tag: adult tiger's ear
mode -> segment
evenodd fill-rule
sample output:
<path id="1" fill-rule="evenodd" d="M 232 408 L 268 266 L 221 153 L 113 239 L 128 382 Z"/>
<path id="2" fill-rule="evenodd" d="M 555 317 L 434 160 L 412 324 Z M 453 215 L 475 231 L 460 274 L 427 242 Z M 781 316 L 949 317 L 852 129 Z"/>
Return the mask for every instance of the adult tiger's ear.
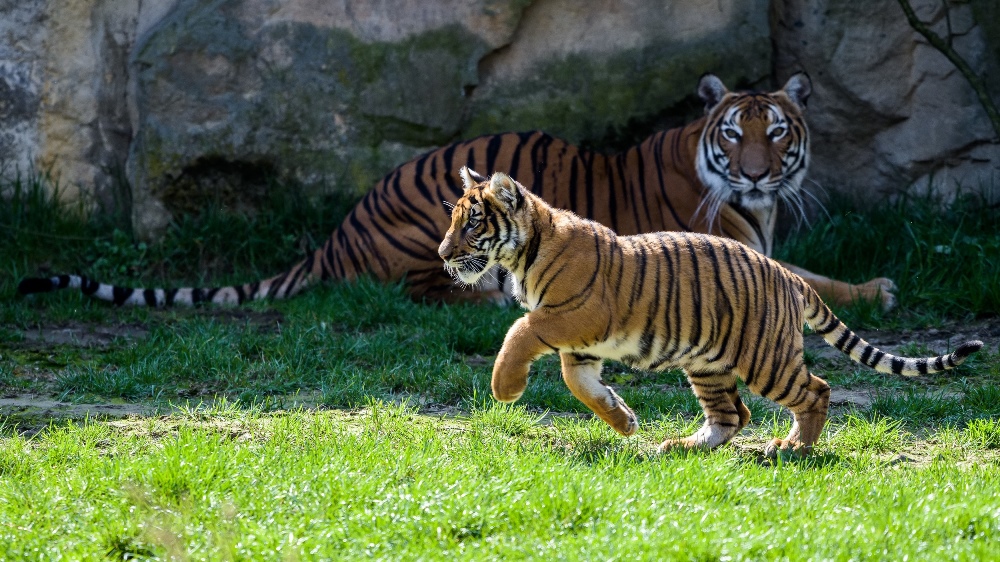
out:
<path id="1" fill-rule="evenodd" d="M 713 74 L 708 73 L 703 75 L 699 81 L 697 92 L 699 96 L 705 103 L 705 113 L 708 114 L 722 99 L 729 91 L 718 77 Z"/>
<path id="2" fill-rule="evenodd" d="M 465 166 L 460 169 L 460 175 L 463 181 L 464 186 L 464 190 L 468 190 L 475 185 L 486 180 L 483 176 Z"/>
<path id="3" fill-rule="evenodd" d="M 807 73 L 800 71 L 791 76 L 782 89 L 789 98 L 801 109 L 805 109 L 809 97 L 812 91 L 811 80 Z"/>
<path id="4" fill-rule="evenodd" d="M 490 180 L 490 191 L 495 197 L 511 208 L 518 208 L 522 196 L 519 185 L 511 178 L 505 174 L 500 172 L 495 172 Z"/>

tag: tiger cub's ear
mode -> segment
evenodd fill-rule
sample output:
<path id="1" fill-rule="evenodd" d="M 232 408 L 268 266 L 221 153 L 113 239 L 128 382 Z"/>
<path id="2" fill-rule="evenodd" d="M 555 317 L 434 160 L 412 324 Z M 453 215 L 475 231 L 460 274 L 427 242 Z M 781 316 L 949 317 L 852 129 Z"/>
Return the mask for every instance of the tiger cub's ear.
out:
<path id="1" fill-rule="evenodd" d="M 486 180 L 485 178 L 473 170 L 465 166 L 460 169 L 460 175 L 463 181 L 465 191 L 469 190 L 473 186 Z"/>
<path id="2" fill-rule="evenodd" d="M 521 195 L 519 191 L 520 187 L 514 180 L 505 174 L 500 172 L 495 172 L 490 180 L 490 190 L 495 197 L 510 207 L 516 209 L 519 205 Z"/>

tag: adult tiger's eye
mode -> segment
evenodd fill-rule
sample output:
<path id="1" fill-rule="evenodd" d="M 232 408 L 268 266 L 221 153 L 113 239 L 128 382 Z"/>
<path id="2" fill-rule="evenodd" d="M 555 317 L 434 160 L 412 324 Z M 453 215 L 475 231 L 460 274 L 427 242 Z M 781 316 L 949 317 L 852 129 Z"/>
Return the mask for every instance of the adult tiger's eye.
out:
<path id="1" fill-rule="evenodd" d="M 777 127 L 771 131 L 771 135 L 770 135 L 772 139 L 777 139 L 785 135 L 786 129 L 785 127 Z"/>
<path id="2" fill-rule="evenodd" d="M 723 129 L 723 135 L 728 139 L 734 141 L 738 141 L 740 138 L 740 134 L 734 129 Z"/>

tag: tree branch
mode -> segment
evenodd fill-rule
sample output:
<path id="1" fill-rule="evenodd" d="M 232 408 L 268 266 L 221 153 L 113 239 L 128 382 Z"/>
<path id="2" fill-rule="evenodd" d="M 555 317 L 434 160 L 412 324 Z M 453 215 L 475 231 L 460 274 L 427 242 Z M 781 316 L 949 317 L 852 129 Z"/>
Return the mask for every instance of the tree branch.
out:
<path id="1" fill-rule="evenodd" d="M 967 80 L 974 90 L 980 102 L 987 114 L 992 124 L 997 137 L 1000 138 L 1000 113 L 995 106 L 983 81 L 949 43 L 933 32 L 922 22 L 918 19 L 908 0 L 898 0 L 911 27 L 927 39 L 929 43 L 949 59 Z"/>

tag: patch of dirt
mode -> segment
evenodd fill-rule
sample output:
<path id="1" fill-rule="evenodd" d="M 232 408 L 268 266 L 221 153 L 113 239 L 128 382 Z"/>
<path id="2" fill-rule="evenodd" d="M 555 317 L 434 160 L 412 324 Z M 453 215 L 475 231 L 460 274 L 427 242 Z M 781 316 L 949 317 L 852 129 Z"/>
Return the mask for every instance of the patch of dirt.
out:
<path id="1" fill-rule="evenodd" d="M 147 417 L 163 414 L 157 407 L 144 404 L 118 403 L 83 403 L 62 401 L 50 395 L 26 393 L 23 387 L 0 397 L 0 414 L 10 426 L 16 426 L 19 432 L 33 434 L 54 420 L 95 418 L 120 419 L 137 416 Z M 1000 317 L 965 323 L 954 323 L 933 329 L 896 331 L 880 330 L 857 331 L 859 335 L 870 343 L 889 352 L 899 353 L 901 347 L 914 344 L 927 348 L 934 353 L 946 353 L 969 339 L 979 339 L 985 342 L 984 352 L 997 353 L 1000 349 Z M 104 349 L 121 342 L 146 338 L 150 331 L 147 326 L 139 324 L 108 325 L 80 322 L 70 322 L 57 325 L 40 326 L 22 331 L 23 340 L 12 344 L 12 348 L 46 349 L 61 346 Z M 239 309 L 209 308 L 190 312 L 225 322 L 244 323 L 261 330 L 279 330 L 285 318 L 280 312 Z M 878 395 L 878 389 L 861 387 L 843 388 L 834 384 L 831 395 L 832 414 L 854 409 L 867 410 Z M 846 356 L 829 345 L 819 335 L 809 335 L 804 345 L 819 358 L 837 364 L 852 364 Z M 465 416 L 467 411 L 456 405 L 430 403 L 419 397 L 410 397 L 409 402 L 424 414 L 445 417 Z M 278 409 L 322 407 L 321 395 L 296 395 L 278 398 Z M 19 374 L 40 385 L 50 381 L 52 374 L 49 370 L 34 368 Z M 211 387 L 178 388 L 177 395 L 182 399 L 213 394 Z M 474 355 L 464 358 L 468 366 L 481 367 L 490 364 L 494 358 Z M 554 417 L 571 414 L 547 413 L 540 423 L 547 426 Z"/>
<path id="2" fill-rule="evenodd" d="M 285 318 L 284 314 L 278 311 L 270 310 L 258 311 L 241 308 L 206 307 L 199 309 L 192 309 L 191 313 L 203 317 L 208 317 L 216 319 L 222 322 L 237 323 L 245 323 L 252 327 L 265 331 L 277 331 Z"/>
<path id="3" fill-rule="evenodd" d="M 23 331 L 23 342 L 30 345 L 41 346 L 53 346 L 68 345 L 76 347 L 97 347 L 102 348 L 110 346 L 116 339 L 121 338 L 129 340 L 141 339 L 148 335 L 148 328 L 139 324 L 107 325 L 99 325 L 83 323 L 72 323 L 60 326 L 41 326 Z"/>
<path id="4" fill-rule="evenodd" d="M 833 387 L 831 389 L 830 403 L 831 407 L 841 407 L 848 408 L 867 409 L 871 404 L 875 393 L 871 390 L 850 390 Z"/>
<path id="5" fill-rule="evenodd" d="M 49 397 L 32 394 L 22 394 L 20 395 L 8 395 L 0 399 L 0 414 L 8 425 L 16 426 L 18 432 L 27 436 L 33 435 L 53 421 L 92 419 L 113 419 L 134 416 L 146 416 L 155 415 L 159 412 L 155 406 L 129 403 L 85 403 L 65 402 Z"/>
<path id="6" fill-rule="evenodd" d="M 111 325 L 80 322 L 69 322 L 56 325 L 43 325 L 21 330 L 23 340 L 17 346 L 38 348 L 62 346 L 69 346 L 87 348 L 107 348 L 119 338 L 131 341 L 146 338 L 151 330 L 147 325 L 136 323 Z M 243 323 L 263 331 L 277 331 L 284 320 L 284 314 L 277 311 L 257 311 L 235 308 L 228 309 L 216 307 L 186 311 L 178 309 L 172 312 L 179 314 L 195 314 L 229 323 Z"/>

